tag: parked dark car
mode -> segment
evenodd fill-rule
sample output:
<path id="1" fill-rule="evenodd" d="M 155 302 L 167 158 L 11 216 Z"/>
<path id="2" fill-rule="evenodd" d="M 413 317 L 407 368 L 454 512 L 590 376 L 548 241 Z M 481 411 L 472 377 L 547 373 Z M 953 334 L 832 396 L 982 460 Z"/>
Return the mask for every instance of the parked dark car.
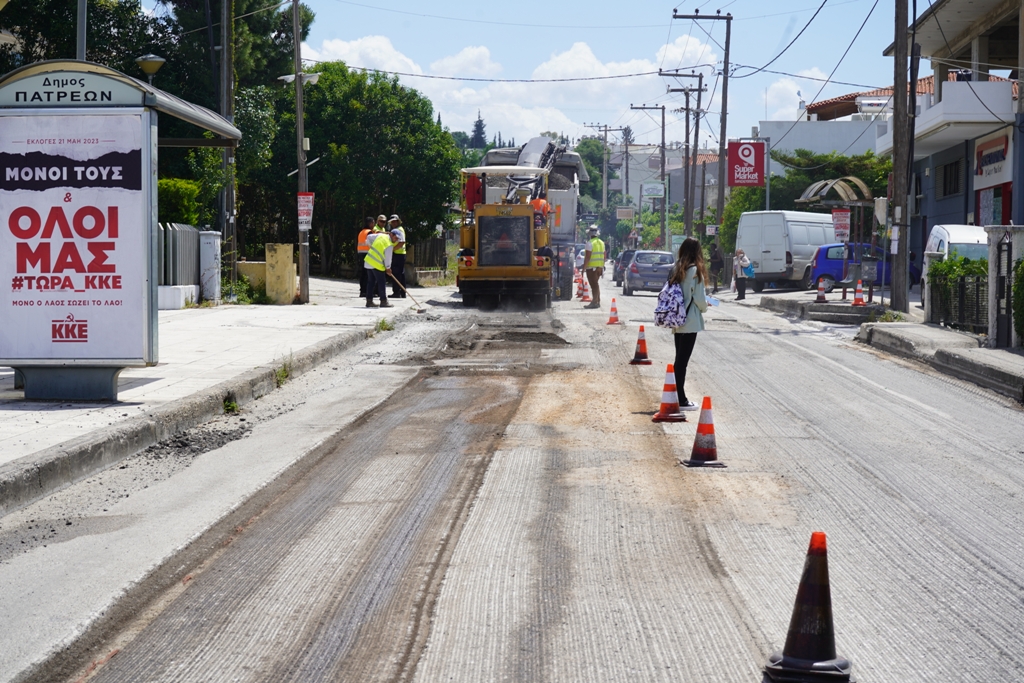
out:
<path id="1" fill-rule="evenodd" d="M 843 281 L 843 254 L 845 245 L 848 264 L 854 261 L 854 244 L 833 243 L 820 246 L 817 251 L 811 263 L 811 278 L 812 288 L 816 289 L 819 281 L 823 282 L 826 293 L 831 292 L 839 281 Z M 879 285 L 883 280 L 886 285 L 890 284 L 892 265 L 892 255 L 885 254 L 882 248 L 877 246 L 873 248 L 868 244 L 862 244 L 863 254 L 880 259 L 877 265 L 877 275 L 874 284 Z M 914 283 L 920 281 L 920 273 L 916 265 L 910 264 L 910 282 Z M 881 262 L 884 256 L 886 263 Z"/>
<path id="2" fill-rule="evenodd" d="M 641 251 L 635 252 L 624 274 L 623 287 L 623 295 L 630 296 L 635 291 L 647 291 L 660 292 L 666 281 L 674 263 L 674 259 L 671 253 L 666 251 Z"/>
<path id="3" fill-rule="evenodd" d="M 631 261 L 636 250 L 629 249 L 621 252 L 615 261 L 612 276 L 615 286 L 622 286 L 625 271 Z"/>

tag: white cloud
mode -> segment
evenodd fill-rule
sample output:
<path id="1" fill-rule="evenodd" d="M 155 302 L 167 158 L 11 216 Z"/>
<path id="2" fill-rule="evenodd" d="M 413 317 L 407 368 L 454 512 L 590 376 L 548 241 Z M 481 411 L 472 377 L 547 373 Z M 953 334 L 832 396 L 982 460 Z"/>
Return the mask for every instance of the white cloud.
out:
<path id="1" fill-rule="evenodd" d="M 803 81 L 799 84 L 794 79 L 787 77 L 775 81 L 769 87 L 767 93 L 767 107 L 770 111 L 769 120 L 794 121 L 799 110 L 799 103 L 801 99 L 810 103 L 814 94 L 821 88 L 821 83 L 814 81 Z M 823 79 L 828 78 L 826 74 L 816 67 L 799 71 L 798 75 Z"/>
<path id="2" fill-rule="evenodd" d="M 671 43 L 652 50 L 651 58 L 603 62 L 585 42 L 577 42 L 564 51 L 552 53 L 535 66 L 528 78 L 536 80 L 561 79 L 595 79 L 542 83 L 502 82 L 478 83 L 452 80 L 400 77 L 403 83 L 429 97 L 448 129 L 471 132 L 478 110 L 483 117 L 489 139 L 500 132 L 503 138 L 521 143 L 545 130 L 557 130 L 572 138 L 595 133 L 583 123 L 598 121 L 617 127 L 630 123 L 639 142 L 650 143 L 660 142 L 660 116 L 655 112 L 656 123 L 643 112 L 630 112 L 630 104 L 667 104 L 669 110 L 683 106 L 682 95 L 666 95 L 666 86 L 695 85 L 689 78 L 676 82 L 656 75 L 660 65 L 667 70 L 679 67 L 688 70 L 701 64 L 715 64 L 718 56 L 710 47 L 691 36 L 681 36 Z M 385 36 L 369 36 L 351 41 L 327 40 L 317 50 L 305 45 L 302 52 L 309 58 L 327 60 L 340 59 L 351 65 L 418 74 L 427 73 L 420 65 L 397 49 Z M 429 73 L 436 75 L 493 78 L 502 73 L 502 65 L 492 60 L 490 50 L 483 46 L 469 46 L 429 64 Z M 668 114 L 668 141 L 684 139 L 682 114 Z M 714 70 L 708 66 L 703 70 L 710 94 Z M 718 106 L 705 95 L 703 108 L 713 110 Z M 606 77 L 638 73 L 649 75 L 620 79 Z"/>
<path id="3" fill-rule="evenodd" d="M 350 66 L 410 73 L 423 73 L 422 68 L 395 48 L 388 37 L 382 36 L 367 36 L 353 41 L 333 40 L 325 40 L 319 49 L 312 48 L 304 43 L 302 47 L 303 58 L 323 61 L 341 60 Z"/>
<path id="4" fill-rule="evenodd" d="M 502 69 L 501 65 L 491 60 L 490 51 L 485 47 L 479 46 L 465 48 L 455 55 L 445 57 L 432 63 L 430 67 L 431 72 L 438 75 L 492 77 L 501 73 Z"/>

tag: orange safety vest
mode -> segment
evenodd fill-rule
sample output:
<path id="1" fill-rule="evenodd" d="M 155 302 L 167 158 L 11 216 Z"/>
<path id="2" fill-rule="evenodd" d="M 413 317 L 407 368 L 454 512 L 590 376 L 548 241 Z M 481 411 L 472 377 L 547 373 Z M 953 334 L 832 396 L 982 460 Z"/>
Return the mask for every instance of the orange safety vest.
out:
<path id="1" fill-rule="evenodd" d="M 546 199 L 539 198 L 531 201 L 530 204 L 534 207 L 534 211 L 541 212 L 544 216 L 546 218 L 550 210 L 549 204 Z"/>
<path id="2" fill-rule="evenodd" d="M 367 237 L 371 231 L 370 229 L 363 229 L 359 234 L 358 238 L 357 247 L 357 253 L 364 253 L 368 252 L 370 247 L 366 242 Z"/>

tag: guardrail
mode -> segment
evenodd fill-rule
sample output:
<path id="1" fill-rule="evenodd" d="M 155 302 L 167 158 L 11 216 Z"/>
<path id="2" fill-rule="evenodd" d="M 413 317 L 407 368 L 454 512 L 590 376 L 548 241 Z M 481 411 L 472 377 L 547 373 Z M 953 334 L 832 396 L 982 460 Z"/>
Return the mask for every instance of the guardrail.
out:
<path id="1" fill-rule="evenodd" d="M 158 265 L 159 285 L 164 286 L 189 285 L 200 285 L 199 245 L 200 241 L 199 229 L 189 225 L 174 223 L 157 224 L 159 229 L 158 246 Z"/>

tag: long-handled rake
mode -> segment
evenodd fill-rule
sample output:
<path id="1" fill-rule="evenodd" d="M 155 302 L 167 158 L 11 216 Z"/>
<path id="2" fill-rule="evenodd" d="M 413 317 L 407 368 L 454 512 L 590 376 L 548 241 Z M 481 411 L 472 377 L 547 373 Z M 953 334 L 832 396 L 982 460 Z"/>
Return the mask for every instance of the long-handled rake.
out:
<path id="1" fill-rule="evenodd" d="M 414 303 L 417 307 L 416 314 L 422 314 L 426 312 L 426 311 L 415 299 L 395 276 L 393 273 L 389 273 L 390 276 L 394 281 L 409 297 Z"/>

